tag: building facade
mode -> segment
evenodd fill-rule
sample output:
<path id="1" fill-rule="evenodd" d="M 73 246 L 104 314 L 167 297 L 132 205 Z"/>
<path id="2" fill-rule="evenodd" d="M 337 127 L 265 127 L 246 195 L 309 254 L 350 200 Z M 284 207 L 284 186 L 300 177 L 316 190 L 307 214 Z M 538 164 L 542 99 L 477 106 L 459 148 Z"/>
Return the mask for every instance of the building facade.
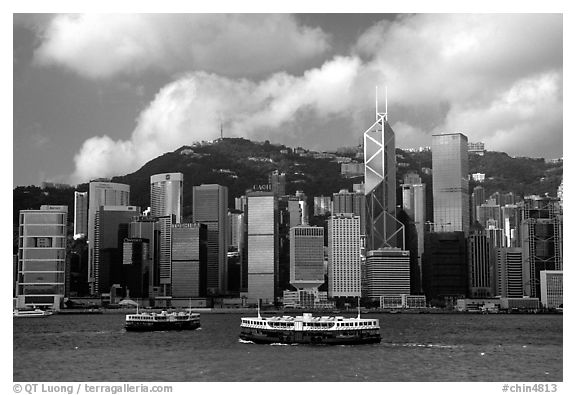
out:
<path id="1" fill-rule="evenodd" d="M 206 287 L 207 257 L 207 228 L 206 224 L 188 223 L 172 224 L 172 252 L 171 256 L 172 260 L 172 298 L 189 298 L 202 297 L 206 296 L 207 291 Z"/>
<path id="2" fill-rule="evenodd" d="M 88 281 L 90 293 L 97 294 L 96 287 L 97 289 L 96 279 L 94 257 L 94 241 L 96 229 L 95 226 L 95 219 L 96 215 L 99 211 L 101 206 L 129 206 L 130 202 L 130 185 L 107 182 L 101 182 L 95 181 L 89 183 L 88 228 Z"/>
<path id="3" fill-rule="evenodd" d="M 331 216 L 328 222 L 328 241 L 329 245 L 328 262 L 328 289 L 329 297 L 361 297 L 361 248 L 360 217 L 350 213 L 344 213 Z"/>
<path id="4" fill-rule="evenodd" d="M 174 215 L 175 223 L 181 223 L 182 219 L 183 201 L 183 173 L 164 173 L 160 174 L 152 175 L 150 179 L 150 215 L 154 217 L 158 217 Z"/>
<path id="5" fill-rule="evenodd" d="M 86 237 L 88 232 L 88 192 L 82 192 L 74 191 L 74 237 Z"/>
<path id="6" fill-rule="evenodd" d="M 472 231 L 467 240 L 468 244 L 468 295 L 472 298 L 486 298 L 492 295 L 490 259 L 490 245 L 486 235 L 482 230 Z"/>
<path id="7" fill-rule="evenodd" d="M 324 227 L 300 225 L 295 227 L 290 227 L 290 284 L 297 289 L 304 289 L 317 288 L 324 283 Z"/>
<path id="8" fill-rule="evenodd" d="M 124 288 L 126 284 L 123 280 L 123 240 L 128 237 L 128 231 L 129 225 L 139 213 L 139 207 L 135 206 L 100 206 L 100 210 L 96 213 L 95 220 L 95 230 L 93 242 L 94 254 L 94 291 L 97 295 L 108 292 L 113 284 L 118 284 Z"/>
<path id="9" fill-rule="evenodd" d="M 522 258 L 522 248 L 496 248 L 496 274 L 494 282 L 495 295 L 507 298 L 521 298 L 526 295 L 524 284 Z"/>
<path id="10" fill-rule="evenodd" d="M 366 259 L 366 279 L 364 296 L 377 300 L 382 296 L 390 296 L 395 295 L 410 294 L 410 255 L 409 251 L 400 250 L 399 248 L 384 248 L 376 250 L 368 251 Z"/>
<path id="11" fill-rule="evenodd" d="M 563 271 L 556 271 L 542 270 L 540 273 L 541 301 L 544 308 L 563 308 Z"/>
<path id="12" fill-rule="evenodd" d="M 279 271 L 278 266 L 279 262 L 278 211 L 278 200 L 273 192 L 250 192 L 246 194 L 248 199 L 247 208 L 248 212 L 247 219 L 247 249 L 248 299 L 252 301 L 261 300 L 265 303 L 273 303 L 279 295 L 278 282 Z"/>
<path id="13" fill-rule="evenodd" d="M 30 306 L 34 305 L 59 310 L 62 304 L 65 292 L 66 237 L 68 210 L 68 206 L 41 206 L 40 210 L 20 210 L 19 217 L 19 243 L 16 294 L 17 302 L 17 307 Z"/>
<path id="14" fill-rule="evenodd" d="M 387 112 L 379 112 L 376 104 L 376 120 L 373 125 L 364 132 L 364 149 L 365 169 L 364 192 L 366 196 L 366 232 L 365 230 L 367 251 L 385 247 L 397 247 L 404 248 L 403 225 L 396 218 L 396 168 L 395 135 L 387 120 Z"/>
<path id="15" fill-rule="evenodd" d="M 206 224 L 208 233 L 207 236 L 208 260 L 207 267 L 207 287 L 209 295 L 221 295 L 227 293 L 227 267 L 228 237 L 228 188 L 217 184 L 205 184 L 193 187 L 193 222 Z"/>
<path id="16" fill-rule="evenodd" d="M 432 136 L 433 201 L 434 205 L 433 215 L 435 224 L 445 231 L 463 231 L 466 235 L 469 230 L 470 220 L 468 186 L 468 141 L 466 136 L 460 133 L 453 133 L 449 134 L 436 134 Z"/>

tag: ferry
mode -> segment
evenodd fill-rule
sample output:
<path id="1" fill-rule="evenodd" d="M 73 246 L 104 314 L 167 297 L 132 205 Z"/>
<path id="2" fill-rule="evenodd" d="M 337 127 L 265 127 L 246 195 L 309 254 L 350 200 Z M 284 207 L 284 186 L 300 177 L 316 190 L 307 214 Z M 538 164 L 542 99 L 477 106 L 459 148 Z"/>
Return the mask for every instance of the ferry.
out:
<path id="1" fill-rule="evenodd" d="M 125 328 L 128 331 L 155 331 L 178 330 L 192 330 L 200 327 L 200 314 L 189 311 L 171 312 L 163 311 L 159 313 L 153 312 L 146 312 L 126 315 Z"/>
<path id="2" fill-rule="evenodd" d="M 33 308 L 35 309 L 15 309 L 13 312 L 13 317 L 16 318 L 36 318 L 47 317 L 53 314 L 53 312 L 49 311 L 42 310 L 38 308 Z"/>
<path id="3" fill-rule="evenodd" d="M 379 319 L 367 318 L 360 318 L 360 314 L 355 318 L 347 318 L 340 316 L 314 316 L 310 313 L 304 313 L 300 316 L 262 317 L 258 308 L 258 317 L 252 318 L 241 318 L 241 332 L 239 336 L 240 340 L 261 344 L 272 344 L 276 343 L 287 344 L 319 344 L 342 345 L 380 343 L 381 339 L 379 323 Z"/>

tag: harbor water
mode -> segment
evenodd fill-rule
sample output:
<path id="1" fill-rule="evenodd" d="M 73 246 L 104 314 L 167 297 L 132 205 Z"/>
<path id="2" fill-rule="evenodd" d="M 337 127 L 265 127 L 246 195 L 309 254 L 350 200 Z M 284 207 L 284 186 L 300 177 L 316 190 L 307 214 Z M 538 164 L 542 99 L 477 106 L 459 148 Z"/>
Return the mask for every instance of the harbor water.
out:
<path id="1" fill-rule="evenodd" d="M 380 319 L 382 342 L 378 344 L 350 346 L 263 345 L 242 343 L 238 338 L 241 314 L 201 314 L 201 329 L 193 331 L 176 331 L 136 333 L 124 331 L 124 314 L 76 315 L 55 315 L 47 318 L 13 319 L 13 380 L 17 382 L 30 381 L 119 381 L 142 382 L 251 381 L 268 382 L 291 381 L 453 382 L 472 381 L 522 381 L 539 382 L 563 380 L 562 338 L 563 316 L 542 314 L 367 314 L 362 317 Z"/>

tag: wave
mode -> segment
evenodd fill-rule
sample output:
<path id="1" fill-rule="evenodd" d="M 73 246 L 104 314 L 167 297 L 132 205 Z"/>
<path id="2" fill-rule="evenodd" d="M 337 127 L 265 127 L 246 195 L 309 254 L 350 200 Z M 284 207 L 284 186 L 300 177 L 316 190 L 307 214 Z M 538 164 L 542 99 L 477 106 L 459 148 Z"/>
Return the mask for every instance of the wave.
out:
<path id="1" fill-rule="evenodd" d="M 439 344 L 427 343 L 428 344 L 420 343 L 389 343 L 389 345 L 397 347 L 411 347 L 432 348 L 459 348 L 462 346 L 452 345 Z"/>
<path id="2" fill-rule="evenodd" d="M 238 340 L 240 343 L 249 344 L 256 344 L 252 341 L 250 341 L 244 340 L 239 338 Z"/>

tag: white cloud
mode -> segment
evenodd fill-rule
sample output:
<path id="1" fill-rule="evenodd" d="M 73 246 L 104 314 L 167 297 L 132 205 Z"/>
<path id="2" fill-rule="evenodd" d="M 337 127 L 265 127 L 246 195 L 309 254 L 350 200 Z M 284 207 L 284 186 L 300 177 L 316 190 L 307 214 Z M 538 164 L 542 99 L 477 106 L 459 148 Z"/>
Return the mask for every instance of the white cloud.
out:
<path id="1" fill-rule="evenodd" d="M 456 131 L 469 135 L 469 141 L 484 141 L 490 150 L 502 150 L 519 155 L 555 156 L 562 142 L 562 15 L 450 15 L 436 14 L 405 16 L 393 22 L 383 22 L 372 27 L 360 38 L 353 54 L 334 58 L 297 76 L 282 72 L 257 82 L 239 78 L 220 76 L 214 73 L 192 72 L 164 87 L 141 115 L 129 141 L 115 141 L 105 137 L 87 140 L 76 158 L 75 180 L 132 172 L 154 157 L 195 141 L 218 137 L 221 119 L 225 122 L 226 134 L 251 138 L 265 138 L 284 143 L 298 141 L 295 145 L 316 144 L 316 148 L 334 148 L 347 144 L 355 144 L 361 134 L 373 121 L 373 94 L 375 85 L 387 86 L 389 119 L 396 132 L 397 145 L 404 147 L 429 145 L 431 132 Z M 548 136 L 545 143 L 534 143 L 543 135 Z"/>
<path id="2" fill-rule="evenodd" d="M 91 78 L 106 78 L 122 74 L 140 73 L 146 70 L 164 71 L 169 73 L 202 70 L 229 76 L 239 76 L 254 75 L 301 67 L 303 62 L 316 59 L 329 49 L 328 37 L 322 30 L 299 25 L 294 17 L 286 14 L 84 14 L 80 15 L 59 15 L 54 17 L 47 26 L 42 28 L 42 41 L 35 53 L 37 63 L 43 65 L 54 64 L 64 66 L 83 76 Z"/>

